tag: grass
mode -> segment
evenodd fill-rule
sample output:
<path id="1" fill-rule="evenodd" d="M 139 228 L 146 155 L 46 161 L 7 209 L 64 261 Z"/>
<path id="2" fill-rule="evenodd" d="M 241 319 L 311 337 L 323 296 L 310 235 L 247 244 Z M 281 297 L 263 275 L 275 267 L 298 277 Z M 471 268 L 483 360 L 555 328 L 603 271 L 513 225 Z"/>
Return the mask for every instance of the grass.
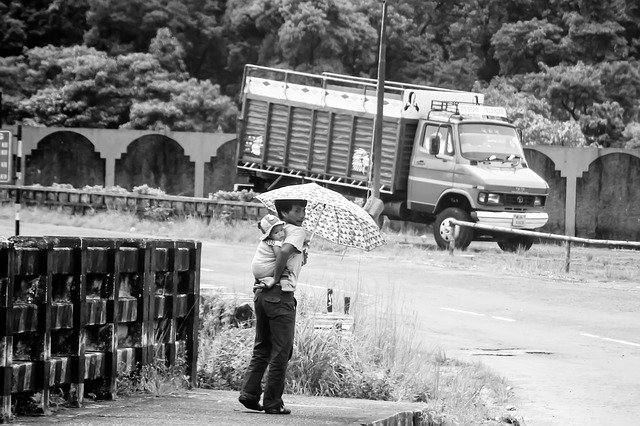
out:
<path id="1" fill-rule="evenodd" d="M 512 397 L 512 391 L 506 380 L 496 375 L 480 363 L 465 363 L 449 358 L 441 351 L 426 351 L 416 337 L 417 325 L 411 316 L 398 315 L 398 309 L 404 309 L 394 301 L 376 301 L 354 312 L 356 326 L 352 335 L 337 330 L 319 331 L 313 329 L 313 319 L 307 315 L 323 302 L 307 298 L 299 303 L 294 353 L 288 368 L 285 392 L 298 394 L 393 401 L 411 401 L 423 403 L 425 418 L 433 425 L 456 424 L 499 424 L 497 420 Z M 200 332 L 198 382 L 201 387 L 231 390 L 239 390 L 242 378 L 250 359 L 254 333 L 250 323 L 236 323 L 231 320 L 236 303 L 214 293 L 203 297 L 202 324 Z"/>
<path id="2" fill-rule="evenodd" d="M 637 275 L 637 263 L 640 258 L 640 251 L 576 246 L 572 246 L 570 272 L 565 272 L 565 249 L 563 245 L 541 243 L 535 245 L 528 252 L 512 253 L 502 252 L 495 243 L 475 242 L 465 252 L 457 251 L 452 257 L 445 251 L 438 250 L 427 226 L 418 227 L 418 232 L 407 227 L 387 226 L 383 231 L 387 245 L 376 249 L 373 253 L 380 256 L 412 260 L 419 263 L 427 263 L 444 268 L 493 272 L 499 271 L 510 274 L 579 282 L 635 282 Z M 139 218 L 131 214 L 113 211 L 83 215 L 71 215 L 64 209 L 51 210 L 32 208 L 22 208 L 21 219 L 26 222 L 46 223 L 125 232 L 130 232 L 134 235 L 148 235 L 162 237 L 221 241 L 227 243 L 254 243 L 256 238 L 255 224 L 242 221 L 213 219 L 209 224 L 198 218 L 178 218 L 174 220 L 158 221 Z M 341 253 L 346 249 L 319 238 L 314 238 L 313 250 Z M 14 219 L 13 206 L 2 206 L 0 210 L 0 219 Z"/>

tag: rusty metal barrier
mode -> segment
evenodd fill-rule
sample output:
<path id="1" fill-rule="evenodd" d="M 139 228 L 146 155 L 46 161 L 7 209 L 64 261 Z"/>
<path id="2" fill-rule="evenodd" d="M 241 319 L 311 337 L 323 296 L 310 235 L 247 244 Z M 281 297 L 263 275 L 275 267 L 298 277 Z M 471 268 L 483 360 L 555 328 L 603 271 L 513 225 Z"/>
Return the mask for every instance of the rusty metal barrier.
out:
<path id="1" fill-rule="evenodd" d="M 138 213 L 147 211 L 151 209 L 163 209 L 175 216 L 195 216 L 209 218 L 213 216 L 222 217 L 228 217 L 239 220 L 257 220 L 269 212 L 261 203 L 234 201 L 224 201 L 205 198 L 173 196 L 169 195 L 161 196 L 155 196 L 130 193 L 114 193 L 43 187 L 3 185 L 0 188 L 0 204 L 6 204 L 13 203 L 17 189 L 21 191 L 22 204 L 28 206 L 36 206 L 48 208 L 64 208 L 73 213 L 85 214 L 88 210 L 103 211 L 111 210 Z"/>
<path id="2" fill-rule="evenodd" d="M 49 398 L 52 388 L 68 386 L 68 401 L 73 407 L 82 404 L 87 384 L 99 381 L 106 390 L 107 397 L 115 397 L 117 375 L 130 373 L 141 366 L 162 360 L 169 365 L 175 365 L 177 357 L 185 357 L 191 382 L 195 385 L 197 362 L 197 341 L 199 310 L 201 243 L 196 241 L 143 239 L 116 239 L 53 237 L 14 237 L 0 243 L 0 375 L 1 421 L 11 418 L 12 395 L 28 392 L 42 392 L 42 401 L 38 409 L 45 413 L 49 412 Z"/>
<path id="3" fill-rule="evenodd" d="M 548 240 L 561 241 L 565 242 L 565 264 L 564 269 L 567 274 L 570 270 L 571 256 L 571 244 L 574 243 L 588 245 L 593 245 L 611 247 L 622 247 L 630 249 L 640 249 L 640 242 L 635 241 L 617 240 L 605 240 L 591 239 L 526 230 L 507 228 L 471 222 L 462 221 L 455 219 L 449 219 L 450 224 L 454 227 L 451 234 L 453 237 L 449 242 L 448 252 L 453 255 L 455 247 L 455 237 L 458 233 L 456 227 L 460 226 L 498 232 L 505 234 L 519 235 Z"/>

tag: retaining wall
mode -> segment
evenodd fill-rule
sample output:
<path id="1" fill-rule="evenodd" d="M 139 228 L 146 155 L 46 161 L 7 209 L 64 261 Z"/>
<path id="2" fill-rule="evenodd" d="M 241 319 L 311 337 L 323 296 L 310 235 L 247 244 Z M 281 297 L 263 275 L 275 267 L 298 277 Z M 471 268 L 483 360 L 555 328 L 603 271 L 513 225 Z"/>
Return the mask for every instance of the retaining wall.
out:
<path id="1" fill-rule="evenodd" d="M 99 384 L 109 398 L 115 396 L 117 375 L 130 373 L 140 366 L 163 360 L 170 365 L 175 364 L 177 357 L 185 356 L 192 383 L 196 380 L 199 301 L 199 280 L 201 243 L 192 241 L 50 237 L 14 237 L 0 243 L 0 390 L 2 420 L 7 420 L 11 415 L 12 395 L 31 392 L 43 392 L 39 411 L 48 413 L 50 392 L 60 389 L 72 405 L 82 404 L 87 385 Z"/>

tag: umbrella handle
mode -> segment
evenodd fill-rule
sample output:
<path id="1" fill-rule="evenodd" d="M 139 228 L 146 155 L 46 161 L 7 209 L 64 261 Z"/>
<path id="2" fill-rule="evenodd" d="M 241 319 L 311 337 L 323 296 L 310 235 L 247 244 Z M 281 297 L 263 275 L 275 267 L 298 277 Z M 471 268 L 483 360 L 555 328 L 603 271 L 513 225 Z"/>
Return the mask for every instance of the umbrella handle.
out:
<path id="1" fill-rule="evenodd" d="M 321 217 L 326 207 L 326 204 L 323 204 L 323 206 L 322 210 L 318 216 L 318 218 L 314 227 L 312 233 L 310 237 L 309 242 L 311 242 L 314 236 Z"/>

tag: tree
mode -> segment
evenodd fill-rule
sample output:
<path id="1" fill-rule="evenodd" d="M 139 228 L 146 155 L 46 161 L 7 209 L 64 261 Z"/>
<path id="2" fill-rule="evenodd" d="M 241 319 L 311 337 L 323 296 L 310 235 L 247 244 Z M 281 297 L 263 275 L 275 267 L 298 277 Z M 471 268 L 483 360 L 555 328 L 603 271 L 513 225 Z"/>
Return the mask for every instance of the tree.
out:
<path id="1" fill-rule="evenodd" d="M 606 147 L 614 146 L 619 147 L 623 145 L 622 138 L 625 127 L 622 117 L 623 115 L 623 110 L 617 102 L 611 102 L 607 101 L 602 103 L 595 103 L 587 108 L 586 113 L 580 117 L 580 125 L 582 131 L 589 143 L 599 146 Z"/>
<path id="2" fill-rule="evenodd" d="M 87 14 L 87 22 L 90 28 L 85 34 L 85 44 L 115 55 L 147 51 L 149 44 L 160 28 L 168 28 L 185 50 L 185 63 L 187 71 L 195 78 L 227 79 L 223 67 L 219 66 L 219 58 L 226 53 L 225 41 L 221 34 L 223 30 L 220 21 L 225 9 L 225 2 L 220 0 L 89 0 L 90 9 Z"/>
<path id="3" fill-rule="evenodd" d="M 562 45 L 562 28 L 547 21 L 534 18 L 532 20 L 513 23 L 506 23 L 492 36 L 491 41 L 494 48 L 494 55 L 500 65 L 500 74 L 507 75 L 536 72 L 540 71 L 539 62 L 544 63 L 549 66 L 559 65 L 567 49 Z"/>
<path id="4" fill-rule="evenodd" d="M 553 117 L 560 120 L 566 120 L 570 118 L 577 121 L 581 115 L 587 113 L 587 108 L 596 103 L 602 102 L 605 98 L 604 88 L 600 81 L 600 70 L 593 66 L 580 62 L 576 65 L 561 65 L 554 67 L 543 66 L 543 72 L 535 75 L 530 75 L 530 82 L 524 86 L 524 90 L 534 93 L 545 98 L 550 104 Z"/>
<path id="5" fill-rule="evenodd" d="M 634 120 L 640 122 L 640 61 L 630 61 L 604 62 L 599 67 L 601 71 L 601 79 L 607 99 L 617 102 L 624 109 L 623 118 L 626 122 Z"/>
<path id="6" fill-rule="evenodd" d="M 123 127 L 144 128 L 174 128 L 178 130 L 216 131 L 219 127 L 226 131 L 232 131 L 236 110 L 230 99 L 220 94 L 219 87 L 208 82 L 190 78 L 182 69 L 182 48 L 167 30 L 159 30 L 156 38 L 151 41 L 150 53 L 131 53 L 126 55 L 110 56 L 93 48 L 82 47 L 60 48 L 51 46 L 29 50 L 23 57 L 3 61 L 11 65 L 16 72 L 21 74 L 25 81 L 25 90 L 15 95 L 24 98 L 17 104 L 15 116 L 30 124 L 55 126 L 113 128 Z"/>
<path id="7" fill-rule="evenodd" d="M 43 0 L 7 0 L 0 3 L 0 57 L 19 55 L 26 49 L 48 45 L 67 46 L 81 43 L 83 34 L 86 28 L 84 16 L 88 8 L 87 0 L 66 1 L 62 0 L 47 1 Z"/>
<path id="8" fill-rule="evenodd" d="M 573 59 L 592 64 L 604 61 L 618 60 L 627 57 L 628 53 L 628 44 L 624 36 L 624 27 L 617 22 L 613 21 L 592 21 L 588 20 L 583 16 L 575 12 L 567 14 L 566 20 L 569 30 L 567 38 L 568 38 L 569 51 Z"/>
<path id="9" fill-rule="evenodd" d="M 484 87 L 477 83 L 473 90 L 485 93 L 485 103 L 489 105 L 497 105 L 505 107 L 510 118 L 517 127 L 522 130 L 525 144 L 538 145 L 585 146 L 586 141 L 578 123 L 572 120 L 566 121 L 551 119 L 551 107 L 545 99 L 540 99 L 529 93 L 519 90 L 512 80 L 502 77 L 495 77 L 488 86 Z"/>
<path id="10" fill-rule="evenodd" d="M 359 0 L 355 1 L 339 0 L 292 0 L 280 2 L 280 12 L 284 21 L 278 32 L 278 45 L 281 56 L 294 69 L 319 70 L 329 70 L 359 75 L 362 71 L 368 71 L 376 62 L 376 46 L 377 32 L 370 24 L 363 5 L 369 3 Z"/>
<path id="11" fill-rule="evenodd" d="M 213 132 L 218 131 L 231 132 L 235 131 L 235 119 L 237 112 L 235 105 L 230 98 L 221 95 L 219 86 L 212 84 L 208 81 L 200 81 L 193 78 L 186 81 L 175 82 L 170 80 L 153 83 L 151 89 L 158 96 L 147 100 L 135 100 L 131 107 L 130 121 L 122 125 L 123 128 L 146 129 L 169 129 L 179 131 L 190 131 Z"/>

